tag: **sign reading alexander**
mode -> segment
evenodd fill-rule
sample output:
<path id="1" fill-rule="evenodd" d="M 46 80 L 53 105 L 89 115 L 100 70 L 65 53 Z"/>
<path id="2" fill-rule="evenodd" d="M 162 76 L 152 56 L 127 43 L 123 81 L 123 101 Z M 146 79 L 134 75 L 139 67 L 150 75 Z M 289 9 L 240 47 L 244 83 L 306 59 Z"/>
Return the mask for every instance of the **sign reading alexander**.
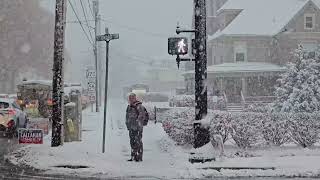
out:
<path id="1" fill-rule="evenodd" d="M 18 132 L 18 136 L 19 144 L 43 144 L 43 130 L 39 129 L 30 129 L 20 128 Z"/>

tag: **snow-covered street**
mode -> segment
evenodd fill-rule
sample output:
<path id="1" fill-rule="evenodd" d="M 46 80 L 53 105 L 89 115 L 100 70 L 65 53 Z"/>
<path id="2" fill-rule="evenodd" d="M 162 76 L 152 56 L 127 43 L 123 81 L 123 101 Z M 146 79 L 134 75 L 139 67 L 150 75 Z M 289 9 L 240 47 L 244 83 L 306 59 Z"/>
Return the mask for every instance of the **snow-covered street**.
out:
<path id="1" fill-rule="evenodd" d="M 83 131 L 83 137 L 82 142 L 65 143 L 62 147 L 54 148 L 50 148 L 50 136 L 46 137 L 45 144 L 41 145 L 29 145 L 19 150 L 27 154 L 22 158 L 15 158 L 13 155 L 11 160 L 16 163 L 23 163 L 47 171 L 46 173 L 55 173 L 70 174 L 93 177 L 106 178 L 136 177 L 153 179 L 157 178 L 170 179 L 217 177 L 247 177 L 251 176 L 264 177 L 288 176 L 289 177 L 312 177 L 319 176 L 320 172 L 320 150 L 316 148 L 312 150 L 299 149 L 294 146 L 267 150 L 248 150 L 249 157 L 236 157 L 234 155 L 237 150 L 232 146 L 226 146 L 226 157 L 215 162 L 200 164 L 192 164 L 188 162 L 190 148 L 184 148 L 177 146 L 164 132 L 161 124 L 155 124 L 151 121 L 144 131 L 143 139 L 144 145 L 144 161 L 139 163 L 133 162 L 127 162 L 130 154 L 130 149 L 128 133 L 124 124 L 124 119 L 126 104 L 123 100 L 111 99 L 109 106 L 109 111 L 106 144 L 106 153 L 102 155 L 102 112 L 98 116 L 88 110 L 84 110 Z M 228 170 L 223 168 L 219 171 L 208 169 L 214 167 L 275 167 L 275 170 Z M 87 166 L 87 168 L 74 169 L 60 168 L 54 166 L 65 166 L 63 165 L 82 166 Z M 209 155 L 215 150 L 208 144 L 202 148 L 203 152 L 207 152 Z"/>

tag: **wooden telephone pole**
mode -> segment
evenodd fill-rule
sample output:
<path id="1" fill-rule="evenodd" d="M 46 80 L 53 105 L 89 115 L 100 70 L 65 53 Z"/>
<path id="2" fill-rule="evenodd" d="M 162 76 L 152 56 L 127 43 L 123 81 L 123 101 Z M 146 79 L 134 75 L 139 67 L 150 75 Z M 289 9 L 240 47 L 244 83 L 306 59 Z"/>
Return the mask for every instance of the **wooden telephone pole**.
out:
<path id="1" fill-rule="evenodd" d="M 55 22 L 54 43 L 54 51 L 53 74 L 53 92 L 52 96 L 53 100 L 52 117 L 52 135 L 51 146 L 54 147 L 60 146 L 63 142 L 62 137 L 63 111 L 63 106 L 64 102 L 63 101 L 64 95 L 63 91 L 64 85 L 64 76 L 63 69 L 64 57 L 64 53 L 65 43 L 64 45 L 65 37 L 66 13 L 66 0 L 56 0 Z"/>
<path id="2" fill-rule="evenodd" d="M 195 106 L 196 112 L 196 121 L 203 119 L 207 114 L 207 89 L 206 85 L 207 77 L 207 45 L 206 40 L 207 42 L 206 21 L 206 0 L 194 0 L 195 14 L 195 51 L 196 49 L 195 58 L 195 90 L 196 108 Z M 201 147 L 210 141 L 209 130 L 205 128 L 201 127 L 201 123 L 194 123 L 194 132 L 195 136 L 194 147 L 197 148 Z"/>

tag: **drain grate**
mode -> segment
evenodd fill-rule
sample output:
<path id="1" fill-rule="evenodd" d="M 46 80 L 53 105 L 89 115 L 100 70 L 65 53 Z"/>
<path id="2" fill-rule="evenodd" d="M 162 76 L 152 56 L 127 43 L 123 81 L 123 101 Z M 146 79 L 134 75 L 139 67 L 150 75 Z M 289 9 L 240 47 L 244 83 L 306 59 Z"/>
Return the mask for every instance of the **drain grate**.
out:
<path id="1" fill-rule="evenodd" d="M 57 166 L 53 166 L 57 168 L 61 168 L 76 169 L 82 169 L 89 168 L 89 166 L 79 165 L 59 165 Z"/>

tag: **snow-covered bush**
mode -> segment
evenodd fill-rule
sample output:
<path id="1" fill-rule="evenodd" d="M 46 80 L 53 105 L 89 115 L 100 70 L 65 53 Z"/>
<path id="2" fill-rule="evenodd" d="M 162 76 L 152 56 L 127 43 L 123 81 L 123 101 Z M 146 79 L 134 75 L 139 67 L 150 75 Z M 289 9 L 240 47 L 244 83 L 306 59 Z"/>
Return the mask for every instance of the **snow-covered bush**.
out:
<path id="1" fill-rule="evenodd" d="M 314 114 L 308 113 L 296 113 L 290 115 L 290 120 L 288 121 L 290 133 L 290 135 L 293 141 L 299 145 L 300 145 L 305 148 L 311 146 L 319 140 L 320 136 L 320 117 L 318 113 L 312 113 Z"/>
<path id="2" fill-rule="evenodd" d="M 162 121 L 163 127 L 164 129 L 171 139 L 172 138 L 179 145 L 192 145 L 194 141 L 194 139 L 193 122 L 195 117 L 195 113 L 194 108 L 174 108 L 172 109 L 167 111 L 164 115 L 163 122 Z"/>
<path id="3" fill-rule="evenodd" d="M 193 95 L 177 95 L 170 98 L 169 103 L 171 107 L 194 107 L 195 105 L 195 96 Z M 215 110 L 225 110 L 226 108 L 226 104 L 223 98 L 220 97 L 208 96 L 208 109 Z"/>
<path id="4" fill-rule="evenodd" d="M 209 111 L 207 117 L 201 121 L 206 127 L 210 125 L 210 134 L 211 138 L 217 135 L 222 137 L 223 142 L 227 141 L 228 137 L 232 137 L 238 147 L 244 149 L 252 147 L 256 145 L 265 143 L 279 146 L 290 141 L 290 140 L 304 147 L 310 147 L 320 139 L 320 115 L 316 113 L 264 113 L 250 112 L 232 113 L 224 111 Z M 163 121 L 162 121 L 164 129 L 169 136 L 179 145 L 192 145 L 194 140 L 194 132 L 193 128 L 194 116 L 194 108 L 173 108 L 163 114 Z"/>
<path id="5" fill-rule="evenodd" d="M 233 139 L 236 143 L 239 148 L 243 148 L 244 149 L 249 148 L 258 143 L 261 138 L 262 126 L 261 128 L 262 120 L 265 116 L 265 114 L 261 113 L 232 113 L 231 116 L 231 135 Z"/>
<path id="6" fill-rule="evenodd" d="M 262 125 L 263 129 L 262 131 L 263 137 L 268 144 L 279 146 L 289 141 L 290 137 L 289 135 L 288 118 L 289 118 L 287 114 L 281 113 L 269 113 L 264 116 L 264 117 L 262 121 Z"/>
<path id="7" fill-rule="evenodd" d="M 213 113 L 213 117 L 211 121 L 210 132 L 210 136 L 213 137 L 213 135 L 217 134 L 221 135 L 222 138 L 224 143 L 228 140 L 228 137 L 230 132 L 231 114 L 227 112 L 219 112 L 217 111 Z"/>

